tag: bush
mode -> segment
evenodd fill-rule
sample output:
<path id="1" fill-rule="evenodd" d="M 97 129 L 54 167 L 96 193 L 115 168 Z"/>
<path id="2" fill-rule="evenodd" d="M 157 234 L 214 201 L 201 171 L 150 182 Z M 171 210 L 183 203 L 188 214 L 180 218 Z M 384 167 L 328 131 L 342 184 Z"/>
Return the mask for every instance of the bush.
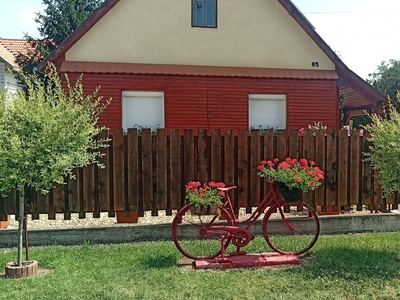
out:
<path id="1" fill-rule="evenodd" d="M 367 156 L 367 160 L 370 161 L 374 169 L 378 171 L 378 181 L 385 193 L 390 194 L 396 191 L 400 191 L 400 114 L 392 103 L 390 101 L 384 109 L 384 113 L 380 115 L 374 113 L 369 115 L 371 119 L 371 124 L 365 126 L 366 130 L 370 132 L 371 136 L 368 140 L 372 142 L 369 153 L 363 153 Z"/>

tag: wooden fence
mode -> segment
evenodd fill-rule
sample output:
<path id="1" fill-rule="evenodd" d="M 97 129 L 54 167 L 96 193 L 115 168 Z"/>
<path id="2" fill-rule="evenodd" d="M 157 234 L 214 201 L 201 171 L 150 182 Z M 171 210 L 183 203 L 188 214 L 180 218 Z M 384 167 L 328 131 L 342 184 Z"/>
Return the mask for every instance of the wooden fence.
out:
<path id="1" fill-rule="evenodd" d="M 107 212 L 113 217 L 116 211 L 138 211 L 138 216 L 143 216 L 144 211 L 151 211 L 153 216 L 157 216 L 159 210 L 166 210 L 168 216 L 184 205 L 185 185 L 188 180 L 198 180 L 202 182 L 212 180 L 221 181 L 238 187 L 232 194 L 236 211 L 241 207 L 246 207 L 247 211 L 258 204 L 268 188 L 264 180 L 257 176 L 257 166 L 260 160 L 266 159 L 291 157 L 313 159 L 325 172 L 325 179 L 322 186 L 314 192 L 304 193 L 303 200 L 315 206 L 322 206 L 322 211 L 326 206 L 343 207 L 348 210 L 354 204 L 359 210 L 366 205 L 373 209 L 397 208 L 397 195 L 386 198 L 382 197 L 382 191 L 374 178 L 370 163 L 364 161 L 363 153 L 369 150 L 367 135 L 361 136 L 357 130 L 350 131 L 329 132 L 306 130 L 301 137 L 296 129 L 289 132 L 285 130 L 211 130 L 171 130 L 159 129 L 156 134 L 148 129 L 140 130 L 130 128 L 126 134 L 122 129 L 114 129 L 109 148 L 105 149 L 104 163 L 107 168 L 99 169 L 93 165 L 82 169 L 75 170 L 76 180 L 66 179 L 65 184 L 56 186 L 45 196 L 26 187 L 26 210 L 35 219 L 39 218 L 39 214 L 48 214 L 49 219 L 55 219 L 55 213 L 64 213 L 64 219 L 70 219 L 71 213 L 79 213 L 80 218 L 85 218 L 85 213 L 93 212 L 95 217 L 99 217 L 101 212 Z M 8 214 L 17 214 L 18 192 L 14 192 L 0 201 L 0 220 L 5 220 Z M 105 131 L 100 136 L 108 136 Z"/>

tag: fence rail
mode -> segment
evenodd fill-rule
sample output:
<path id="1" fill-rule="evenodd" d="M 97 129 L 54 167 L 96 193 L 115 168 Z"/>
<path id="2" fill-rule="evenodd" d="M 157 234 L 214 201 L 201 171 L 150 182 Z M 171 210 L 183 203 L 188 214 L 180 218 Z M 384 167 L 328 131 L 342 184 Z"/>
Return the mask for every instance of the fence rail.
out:
<path id="1" fill-rule="evenodd" d="M 323 211 L 326 206 L 343 207 L 347 209 L 354 205 L 359 210 L 366 205 L 373 209 L 382 209 L 397 208 L 398 200 L 397 194 L 386 198 L 382 196 L 382 190 L 374 178 L 374 172 L 369 162 L 364 161 L 363 153 L 369 150 L 368 132 L 361 137 L 358 130 L 349 131 L 329 132 L 306 130 L 301 137 L 297 130 L 291 130 L 288 135 L 286 130 L 225 130 L 199 130 L 195 133 L 191 130 L 159 129 L 155 135 L 150 129 L 130 129 L 124 133 L 123 129 L 114 129 L 109 148 L 104 150 L 106 155 L 103 159 L 106 168 L 102 169 L 92 166 L 75 170 L 76 180 L 66 179 L 65 184 L 56 186 L 46 195 L 42 195 L 30 188 L 26 188 L 26 210 L 35 219 L 39 218 L 39 214 L 47 214 L 49 219 L 55 219 L 56 213 L 64 213 L 64 219 L 70 219 L 72 213 L 77 213 L 84 219 L 87 212 L 93 212 L 94 217 L 99 217 L 101 212 L 107 212 L 113 217 L 116 211 L 137 211 L 139 216 L 143 216 L 144 211 L 151 211 L 153 216 L 157 216 L 159 210 L 166 210 L 167 216 L 184 205 L 185 185 L 188 180 L 198 180 L 202 182 L 211 180 L 222 181 L 229 185 L 236 185 L 233 195 L 236 212 L 241 207 L 245 207 L 247 211 L 258 204 L 269 187 L 256 173 L 259 160 L 266 159 L 291 157 L 312 159 L 325 173 L 325 179 L 322 186 L 315 191 L 303 194 L 303 200 L 314 206 L 322 206 Z M 0 220 L 5 220 L 8 214 L 17 214 L 18 191 L 14 191 L 7 197 L 1 198 L 0 209 Z M 108 132 L 103 132 L 101 136 L 107 136 Z"/>

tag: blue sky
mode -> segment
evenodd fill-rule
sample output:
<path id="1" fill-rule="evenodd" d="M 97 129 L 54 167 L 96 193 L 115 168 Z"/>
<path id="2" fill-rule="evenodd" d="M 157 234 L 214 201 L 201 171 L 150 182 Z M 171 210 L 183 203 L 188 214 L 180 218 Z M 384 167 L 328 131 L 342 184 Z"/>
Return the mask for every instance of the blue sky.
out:
<path id="1" fill-rule="evenodd" d="M 291 0 L 305 15 L 314 26 L 319 34 L 332 49 L 337 52 L 347 66 L 364 79 L 375 70 L 380 63 L 392 59 L 400 60 L 400 40 L 396 38 L 400 30 L 400 23 L 397 18 L 400 13 L 400 0 Z M 35 37 L 41 37 L 36 29 L 37 25 L 33 20 L 36 12 L 42 11 L 44 7 L 41 0 L 0 0 L 0 36 L 4 38 L 23 38 L 23 32 Z"/>

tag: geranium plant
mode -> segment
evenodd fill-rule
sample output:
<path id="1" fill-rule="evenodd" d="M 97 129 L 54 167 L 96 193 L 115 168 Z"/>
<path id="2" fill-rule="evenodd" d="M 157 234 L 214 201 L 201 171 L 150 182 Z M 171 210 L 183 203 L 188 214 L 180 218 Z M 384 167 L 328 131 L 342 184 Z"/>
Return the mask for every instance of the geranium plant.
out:
<path id="1" fill-rule="evenodd" d="M 289 189 L 297 188 L 305 192 L 314 190 L 321 185 L 321 180 L 324 179 L 324 171 L 317 167 L 314 161 L 303 158 L 299 160 L 289 157 L 282 161 L 276 158 L 272 160 L 262 160 L 257 167 L 258 171 L 257 175 L 265 178 L 269 181 L 273 180 L 284 183 Z"/>
<path id="2" fill-rule="evenodd" d="M 215 205 L 222 205 L 222 198 L 225 194 L 222 192 L 217 190 L 218 187 L 225 187 L 225 184 L 222 182 L 209 181 L 209 182 L 203 184 L 198 181 L 189 181 L 186 185 L 186 199 L 193 204 L 200 207 L 211 207 Z"/>

